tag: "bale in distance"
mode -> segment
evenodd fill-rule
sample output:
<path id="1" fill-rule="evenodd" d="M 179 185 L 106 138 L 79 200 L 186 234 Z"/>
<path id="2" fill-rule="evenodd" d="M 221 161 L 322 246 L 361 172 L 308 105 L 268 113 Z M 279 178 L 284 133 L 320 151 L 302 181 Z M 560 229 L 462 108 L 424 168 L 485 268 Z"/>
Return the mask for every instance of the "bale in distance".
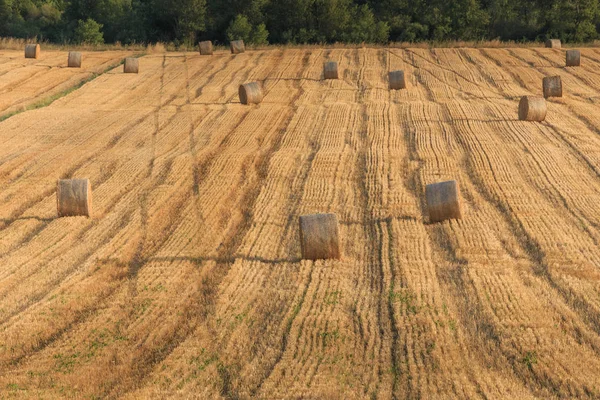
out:
<path id="1" fill-rule="evenodd" d="M 133 73 L 138 74 L 139 72 L 139 59 L 137 58 L 129 57 L 125 59 L 124 66 L 124 73 Z"/>
<path id="2" fill-rule="evenodd" d="M 576 67 L 580 66 L 581 60 L 580 50 L 568 50 L 566 53 L 566 66 L 569 67 Z"/>
<path id="3" fill-rule="evenodd" d="M 68 180 L 58 180 L 57 185 L 57 209 L 59 217 L 76 216 L 90 216 L 92 211 L 92 191 L 89 179 L 72 179 Z"/>
<path id="4" fill-rule="evenodd" d="M 563 94 L 561 78 L 560 76 L 553 76 L 549 77 L 543 77 L 543 94 L 545 98 L 554 97 L 562 97 Z"/>
<path id="5" fill-rule="evenodd" d="M 405 74 L 403 70 L 396 70 L 398 71 L 393 71 L 389 72 L 389 83 L 390 89 L 395 90 L 405 89 L 406 85 Z"/>
<path id="6" fill-rule="evenodd" d="M 519 106 L 519 120 L 524 121 L 531 121 L 540 122 L 544 121 L 547 113 L 547 104 L 545 99 L 541 97 L 529 96 L 523 96 L 520 101 Z"/>
<path id="7" fill-rule="evenodd" d="M 334 61 L 329 61 L 331 62 L 326 62 L 324 65 L 324 79 L 337 79 L 339 78 L 338 71 L 338 63 Z"/>
<path id="8" fill-rule="evenodd" d="M 69 52 L 68 59 L 68 67 L 71 68 L 81 68 L 82 64 L 82 54 L 79 52 Z"/>
<path id="9" fill-rule="evenodd" d="M 213 55 L 213 45 L 211 41 L 204 41 L 199 43 L 199 49 L 200 55 Z"/>
<path id="10" fill-rule="evenodd" d="M 560 49 L 561 47 L 561 40 L 557 39 L 550 39 L 545 42 L 545 47 L 547 48 L 551 48 Z"/>
<path id="11" fill-rule="evenodd" d="M 25 58 L 31 58 L 35 59 L 39 58 L 40 53 L 41 49 L 39 44 L 27 44 L 25 48 Z"/>
<path id="12" fill-rule="evenodd" d="M 261 85 L 257 82 L 250 82 L 252 83 L 247 83 L 239 86 L 239 94 L 240 102 L 245 105 L 250 104 L 257 104 L 263 101 L 264 96 L 263 91 Z"/>
<path id="13" fill-rule="evenodd" d="M 428 210 L 430 223 L 436 223 L 451 219 L 461 219 L 462 217 L 461 204 L 459 186 L 456 181 L 448 181 L 445 182 L 430 184 L 426 186 L 426 199 Z"/>
<path id="14" fill-rule="evenodd" d="M 230 42 L 231 53 L 233 54 L 237 54 L 244 53 L 245 51 L 245 45 L 243 40 L 236 40 Z"/>
<path id="15" fill-rule="evenodd" d="M 341 259 L 339 236 L 339 228 L 336 214 L 314 214 L 308 215 L 300 216 L 299 220 L 300 230 L 300 238 L 302 259 L 310 260 L 329 259 Z"/>

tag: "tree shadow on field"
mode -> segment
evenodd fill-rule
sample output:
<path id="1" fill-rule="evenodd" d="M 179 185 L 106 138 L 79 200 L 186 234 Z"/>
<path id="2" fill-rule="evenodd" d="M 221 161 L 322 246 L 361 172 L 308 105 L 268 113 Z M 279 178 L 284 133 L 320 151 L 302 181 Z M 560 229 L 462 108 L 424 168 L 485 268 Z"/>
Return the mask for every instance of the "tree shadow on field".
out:
<path id="1" fill-rule="evenodd" d="M 270 259 L 259 257 L 242 256 L 220 257 L 198 256 L 167 256 L 163 257 L 153 257 L 146 259 L 132 261 L 128 262 L 115 258 L 98 259 L 99 264 L 109 264 L 114 263 L 120 265 L 134 264 L 143 265 L 152 262 L 166 262 L 187 261 L 197 265 L 208 261 L 212 261 L 221 264 L 233 264 L 235 261 L 240 260 L 252 262 L 258 262 L 266 264 L 275 265 L 286 263 L 298 263 L 303 260 L 299 257 L 282 258 Z"/>
<path id="2" fill-rule="evenodd" d="M 8 218 L 0 219 L 0 223 L 9 224 L 19 221 L 36 220 L 40 222 L 51 222 L 59 218 L 57 217 L 52 217 L 46 218 L 35 216 L 27 216 L 25 217 L 21 216 L 23 217 L 13 218 Z"/>
<path id="3" fill-rule="evenodd" d="M 169 262 L 178 261 L 189 261 L 198 264 L 208 261 L 213 261 L 217 263 L 233 263 L 238 260 L 253 262 L 259 262 L 261 263 L 275 265 L 283 263 L 297 263 L 303 260 L 299 257 L 279 258 L 271 259 L 255 256 L 252 257 L 248 256 L 216 257 L 206 257 L 198 256 L 200 257 L 184 256 L 177 256 L 173 257 L 154 257 L 147 261 Z"/>

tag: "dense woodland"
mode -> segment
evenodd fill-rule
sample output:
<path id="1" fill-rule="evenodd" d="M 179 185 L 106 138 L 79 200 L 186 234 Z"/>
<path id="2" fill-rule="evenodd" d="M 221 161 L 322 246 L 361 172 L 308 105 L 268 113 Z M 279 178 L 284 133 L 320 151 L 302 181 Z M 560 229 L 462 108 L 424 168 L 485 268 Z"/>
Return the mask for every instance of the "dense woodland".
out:
<path id="1" fill-rule="evenodd" d="M 279 43 L 373 42 L 406 41 L 486 40 L 493 39 L 524 41 L 556 37 L 564 41 L 583 42 L 597 39 L 600 28 L 599 0 L 0 0 L 0 36 L 31 38 L 60 43 L 134 43 L 171 42 L 189 45 L 201 40 L 213 40 L 217 43 L 225 43 L 232 38 L 240 38 L 254 44 Z"/>

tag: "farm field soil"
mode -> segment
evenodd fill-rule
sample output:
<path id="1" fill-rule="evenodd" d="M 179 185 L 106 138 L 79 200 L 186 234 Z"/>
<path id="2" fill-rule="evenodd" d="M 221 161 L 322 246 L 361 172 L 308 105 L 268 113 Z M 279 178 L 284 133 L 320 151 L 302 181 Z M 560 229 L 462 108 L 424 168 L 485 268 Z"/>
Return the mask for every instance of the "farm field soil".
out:
<path id="1" fill-rule="evenodd" d="M 125 57 L 133 53 L 122 51 L 90 52 L 82 52 L 83 60 L 82 68 L 67 68 L 68 52 L 60 51 L 42 51 L 39 59 L 25 59 L 23 51 L 7 50 L 0 49 L 0 118 L 16 111 L 21 111 L 28 107 L 74 87 L 92 76 L 103 72 L 108 68 L 117 64 Z"/>
<path id="2" fill-rule="evenodd" d="M 126 75 L 117 67 L 45 108 L 21 113 L 0 124 L 0 398 L 272 398 L 295 399 L 514 398 L 599 398 L 600 389 L 600 50 L 583 49 L 581 68 L 564 68 L 564 51 L 548 49 L 305 49 L 279 48 L 232 55 L 220 51 L 210 58 L 192 53 L 151 54 L 140 59 L 140 75 Z M 318 212 L 338 214 L 343 256 L 341 261 L 301 261 L 297 217 Z M 464 219 L 429 225 L 425 204 L 425 185 L 451 179 L 460 182 Z M 90 177 L 93 190 L 93 217 L 56 218 L 56 179 Z M 548 118 L 542 123 L 517 121 L 519 96 L 541 94 L 543 76 L 561 75 L 565 97 L 548 99 Z M 239 83 L 262 81 L 266 96 L 260 105 L 242 106 L 237 98 Z M 408 90 L 388 91 L 387 73 L 399 69 L 406 71 Z M 327 59 L 339 62 L 340 80 L 321 81 L 323 64 Z M 32 67 L 13 62 L 0 82 Z M 114 56 L 97 54 L 99 70 Z M 65 54 L 46 52 L 44 56 L 62 63 Z M 0 93 L 0 103 L 11 106 L 10 94 Z"/>

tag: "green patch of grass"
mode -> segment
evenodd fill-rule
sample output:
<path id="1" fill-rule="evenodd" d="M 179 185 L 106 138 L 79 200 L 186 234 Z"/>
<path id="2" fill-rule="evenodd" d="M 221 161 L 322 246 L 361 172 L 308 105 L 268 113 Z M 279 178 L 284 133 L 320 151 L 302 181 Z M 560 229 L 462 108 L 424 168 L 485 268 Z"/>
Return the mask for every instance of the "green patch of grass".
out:
<path id="1" fill-rule="evenodd" d="M 327 305 L 336 305 L 338 304 L 340 300 L 342 295 L 342 291 L 338 291 L 326 292 L 324 299 L 324 304 Z"/>
<path id="2" fill-rule="evenodd" d="M 406 306 L 407 311 L 416 314 L 420 308 L 416 304 L 416 296 L 411 290 L 405 289 L 407 290 L 403 290 L 395 292 L 392 290 L 390 290 L 389 295 L 390 302 L 394 303 L 398 302 Z"/>
<path id="3" fill-rule="evenodd" d="M 534 351 L 527 351 L 521 361 L 524 364 L 531 370 L 533 367 L 533 365 L 537 364 L 538 360 L 537 359 L 537 353 Z"/>
<path id="4" fill-rule="evenodd" d="M 73 372 L 75 365 L 78 361 L 80 354 L 78 352 L 70 355 L 66 355 L 59 353 L 54 355 L 55 363 L 55 371 L 61 372 L 65 374 Z"/>
<path id="5" fill-rule="evenodd" d="M 319 333 L 319 335 L 322 339 L 324 348 L 325 347 L 327 347 L 337 341 L 340 337 L 339 331 L 340 330 L 336 329 L 335 330 L 330 332 L 328 331 Z"/>
<path id="6" fill-rule="evenodd" d="M 9 383 L 6 387 L 6 389 L 10 391 L 14 391 L 25 390 L 25 389 L 20 387 L 18 384 L 14 383 Z"/>

